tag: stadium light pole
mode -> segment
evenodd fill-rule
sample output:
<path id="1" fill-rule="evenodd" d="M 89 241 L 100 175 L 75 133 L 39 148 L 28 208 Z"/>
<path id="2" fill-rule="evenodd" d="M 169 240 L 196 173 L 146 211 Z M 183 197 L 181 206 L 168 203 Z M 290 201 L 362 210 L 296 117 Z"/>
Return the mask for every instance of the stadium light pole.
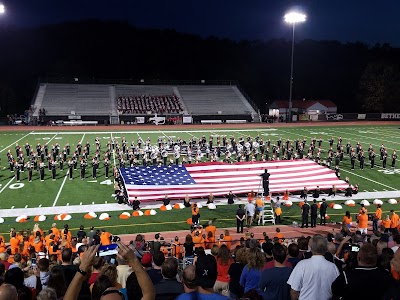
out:
<path id="1" fill-rule="evenodd" d="M 298 12 L 290 12 L 286 14 L 285 13 L 284 19 L 286 23 L 292 24 L 292 39 L 291 60 L 291 65 L 290 80 L 289 101 L 288 116 L 289 120 L 287 121 L 291 122 L 292 120 L 292 100 L 293 78 L 294 56 L 294 51 L 295 31 L 295 27 L 296 23 L 302 23 L 306 21 L 306 15 Z"/>

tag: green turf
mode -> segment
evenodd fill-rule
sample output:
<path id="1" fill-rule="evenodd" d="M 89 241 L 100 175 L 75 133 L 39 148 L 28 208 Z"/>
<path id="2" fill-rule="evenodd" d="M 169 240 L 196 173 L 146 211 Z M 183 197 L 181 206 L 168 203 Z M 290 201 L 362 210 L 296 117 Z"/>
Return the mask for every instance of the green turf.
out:
<path id="1" fill-rule="evenodd" d="M 50 178 L 50 172 L 46 171 L 46 179 L 43 183 L 38 180 L 39 175 L 35 173 L 33 183 L 26 182 L 27 172 L 21 174 L 22 180 L 20 185 L 15 185 L 14 174 L 9 171 L 6 154 L 8 147 L 15 157 L 15 142 L 23 146 L 27 141 L 34 147 L 39 141 L 42 145 L 48 141 L 50 145 L 57 142 L 62 146 L 69 142 L 73 151 L 78 140 L 89 141 L 92 145 L 90 153 L 94 152 L 94 140 L 97 135 L 102 140 L 102 151 L 104 151 L 107 141 L 113 137 L 120 140 L 124 135 L 129 143 L 133 140 L 137 141 L 139 135 L 144 141 L 149 136 L 154 143 L 159 136 L 176 138 L 180 137 L 186 140 L 193 136 L 200 137 L 204 134 L 208 140 L 209 134 L 230 136 L 234 134 L 237 139 L 241 136 L 255 136 L 260 135 L 264 140 L 271 139 L 273 144 L 280 138 L 284 141 L 288 139 L 307 138 L 307 146 L 311 138 L 321 136 L 323 140 L 323 149 L 327 150 L 329 137 L 335 138 L 335 144 L 338 137 L 342 136 L 344 145 L 349 139 L 354 147 L 357 141 L 361 142 L 365 151 L 371 143 L 377 153 L 376 163 L 377 167 L 371 171 L 366 158 L 366 166 L 364 170 L 360 170 L 356 164 L 356 170 L 350 170 L 350 162 L 347 156 L 340 166 L 342 178 L 348 176 L 352 184 L 358 183 L 361 191 L 387 191 L 400 190 L 400 171 L 398 163 L 395 171 L 390 168 L 390 158 L 387 170 L 383 170 L 379 158 L 379 147 L 383 142 L 386 147 L 390 156 L 395 148 L 400 149 L 400 138 L 398 126 L 385 126 L 374 125 L 370 126 L 336 126 L 306 127 L 296 126 L 288 128 L 279 128 L 244 130 L 239 128 L 230 130 L 219 130 L 163 131 L 161 127 L 156 127 L 151 131 L 134 131 L 135 127 L 125 132 L 89 132 L 82 131 L 67 132 L 68 128 L 62 128 L 62 132 L 31 132 L 22 127 L 20 132 L 0 132 L 0 183 L 0 209 L 32 207 L 56 205 L 102 204 L 114 201 L 112 195 L 114 186 L 105 184 L 103 165 L 100 166 L 97 182 L 91 182 L 91 168 L 87 168 L 87 178 L 83 181 L 79 179 L 79 170 L 75 171 L 73 181 L 65 180 L 66 166 L 63 172 L 57 171 L 57 179 L 54 183 Z M 82 219 L 79 215 L 68 222 L 73 227 L 77 227 L 82 223 L 87 227 L 91 225 L 100 226 L 104 225 L 113 226 L 113 232 L 118 233 L 139 232 L 183 229 L 187 228 L 186 220 L 191 213 L 183 214 L 178 212 L 169 212 L 168 218 L 163 212 L 155 216 L 131 219 L 124 221 L 117 218 L 120 213 L 110 213 L 113 217 L 111 221 L 105 223 L 98 220 L 87 221 Z M 233 225 L 234 208 L 224 207 L 214 212 L 210 212 L 210 217 L 220 219 L 220 226 Z M 287 220 L 297 220 L 298 210 L 294 207 L 284 211 Z M 1 225 L 1 231 L 6 232 L 10 226 L 21 226 L 12 220 L 7 219 L 5 224 Z M 138 226 L 136 222 L 152 223 Z M 158 224 L 171 221 L 167 226 Z M 209 212 L 203 210 L 205 219 Z M 324 152 L 322 159 L 327 158 Z M 44 226 L 52 222 L 48 221 Z"/>

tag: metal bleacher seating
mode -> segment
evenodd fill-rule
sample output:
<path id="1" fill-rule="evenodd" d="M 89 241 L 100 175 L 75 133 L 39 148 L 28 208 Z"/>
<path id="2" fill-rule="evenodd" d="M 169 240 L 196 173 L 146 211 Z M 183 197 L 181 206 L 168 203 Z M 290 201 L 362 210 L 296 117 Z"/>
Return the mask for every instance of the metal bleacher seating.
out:
<path id="1" fill-rule="evenodd" d="M 246 99 L 237 92 L 237 87 L 228 85 L 224 86 L 189 86 L 178 86 L 180 94 L 189 112 L 193 114 L 214 115 L 218 114 L 227 115 L 239 115 L 256 113 L 252 107 L 248 103 Z"/>
<path id="2" fill-rule="evenodd" d="M 76 115 L 109 115 L 111 110 L 111 102 L 109 89 L 108 85 L 75 84 L 59 84 L 47 83 L 45 92 L 39 108 L 37 109 L 44 108 L 46 111 L 46 115 L 52 116 L 67 115 L 74 111 Z"/>

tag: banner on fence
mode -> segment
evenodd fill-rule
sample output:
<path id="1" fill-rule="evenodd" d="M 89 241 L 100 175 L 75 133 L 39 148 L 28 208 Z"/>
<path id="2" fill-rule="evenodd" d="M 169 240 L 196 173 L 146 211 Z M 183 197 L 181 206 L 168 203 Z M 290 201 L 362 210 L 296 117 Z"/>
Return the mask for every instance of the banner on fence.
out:
<path id="1" fill-rule="evenodd" d="M 192 116 L 183 116 L 183 124 L 191 124 L 193 121 Z"/>
<path id="2" fill-rule="evenodd" d="M 357 119 L 360 120 L 365 120 L 366 118 L 366 114 L 358 114 Z"/>
<path id="3" fill-rule="evenodd" d="M 145 122 L 145 118 L 143 117 L 136 117 L 136 123 L 139 124 L 144 124 Z"/>
<path id="4" fill-rule="evenodd" d="M 381 119 L 400 119 L 400 113 L 382 113 L 381 115 Z"/>

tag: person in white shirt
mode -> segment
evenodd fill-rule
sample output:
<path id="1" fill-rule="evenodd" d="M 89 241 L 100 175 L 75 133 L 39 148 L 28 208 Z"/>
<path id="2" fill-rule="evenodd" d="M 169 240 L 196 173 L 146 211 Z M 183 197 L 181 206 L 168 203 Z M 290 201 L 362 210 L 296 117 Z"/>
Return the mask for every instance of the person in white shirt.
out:
<path id="1" fill-rule="evenodd" d="M 327 238 L 317 234 L 310 240 L 309 245 L 313 255 L 311 258 L 300 261 L 293 270 L 287 282 L 291 286 L 290 295 L 292 300 L 316 300 L 314 299 L 323 300 L 328 300 L 332 298 L 332 293 L 331 286 L 333 281 L 339 276 L 339 272 L 335 264 L 328 261 L 324 258 L 324 255 L 327 251 Z"/>
<path id="2" fill-rule="evenodd" d="M 245 206 L 246 218 L 246 222 L 247 227 L 251 227 L 251 226 L 253 222 L 254 217 L 256 208 L 254 202 L 255 201 L 251 201 Z"/>

